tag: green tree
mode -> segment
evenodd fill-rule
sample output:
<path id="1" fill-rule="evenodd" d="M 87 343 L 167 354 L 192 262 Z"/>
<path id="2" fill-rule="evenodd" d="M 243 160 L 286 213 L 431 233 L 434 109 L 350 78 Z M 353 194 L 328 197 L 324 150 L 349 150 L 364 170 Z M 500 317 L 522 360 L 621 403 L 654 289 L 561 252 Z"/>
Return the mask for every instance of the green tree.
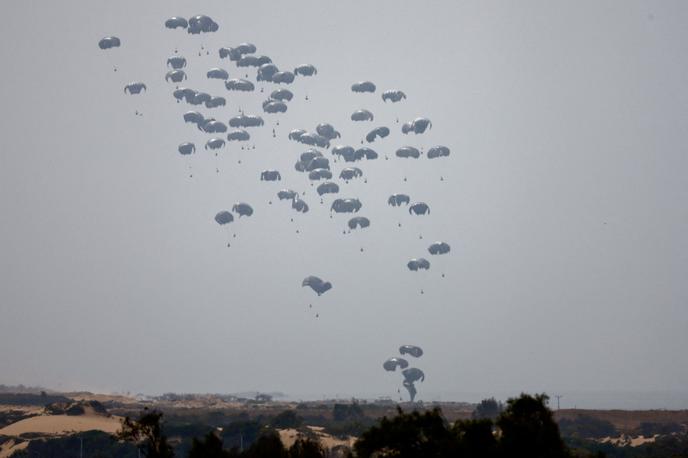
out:
<path id="1" fill-rule="evenodd" d="M 155 410 L 149 410 L 146 408 L 140 415 L 138 420 L 134 420 L 127 416 L 123 421 L 121 430 L 113 436 L 118 440 L 121 440 L 134 443 L 138 446 L 147 458 L 170 458 L 174 456 L 172 447 L 168 444 L 166 436 L 162 433 L 162 421 L 163 413 Z"/>
<path id="2" fill-rule="evenodd" d="M 188 458 L 228 458 L 232 456 L 228 451 L 224 450 L 222 440 L 213 432 L 208 432 L 204 439 L 200 440 L 196 438 L 193 438 L 191 448 L 188 455 Z"/>
<path id="3" fill-rule="evenodd" d="M 457 421 L 452 428 L 456 441 L 455 452 L 454 456 L 470 458 L 490 458 L 498 456 L 498 445 L 497 440 L 493 432 L 493 422 L 487 418 L 480 420 L 475 420 Z"/>
<path id="4" fill-rule="evenodd" d="M 472 419 L 487 419 L 494 420 L 501 414 L 504 409 L 503 403 L 496 401 L 494 397 L 493 397 L 488 399 L 483 399 L 476 407 L 472 414 Z"/>
<path id="5" fill-rule="evenodd" d="M 276 431 L 269 431 L 260 436 L 251 446 L 251 447 L 240 456 L 248 458 L 263 458 L 267 457 L 274 458 L 288 458 L 288 453 Z"/>
<path id="6" fill-rule="evenodd" d="M 533 396 L 523 393 L 520 397 L 508 400 L 506 409 L 497 420 L 497 425 L 500 430 L 500 450 L 505 456 L 537 458 L 556 458 L 569 456 L 560 435 L 557 423 L 554 421 L 552 412 L 546 405 L 549 398 L 545 393 Z"/>
<path id="7" fill-rule="evenodd" d="M 307 438 L 298 438 L 294 444 L 290 448 L 288 452 L 288 458 L 325 458 L 325 451 L 318 442 Z"/>
<path id="8" fill-rule="evenodd" d="M 271 423 L 274 428 L 278 428 L 282 429 L 289 428 L 297 428 L 302 425 L 303 419 L 293 410 L 285 410 L 273 418 Z"/>

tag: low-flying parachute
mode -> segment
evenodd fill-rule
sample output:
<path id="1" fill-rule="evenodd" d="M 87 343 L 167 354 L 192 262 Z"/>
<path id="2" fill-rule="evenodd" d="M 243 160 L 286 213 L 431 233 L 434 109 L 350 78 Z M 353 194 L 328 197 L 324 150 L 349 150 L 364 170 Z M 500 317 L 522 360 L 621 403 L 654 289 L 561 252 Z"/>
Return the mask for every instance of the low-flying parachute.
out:
<path id="1" fill-rule="evenodd" d="M 219 57 L 222 59 L 228 58 L 232 61 L 237 61 L 243 56 L 239 49 L 230 47 L 221 47 L 219 50 Z"/>
<path id="2" fill-rule="evenodd" d="M 406 123 L 402 124 L 402 133 L 407 134 L 411 132 L 416 134 L 420 134 L 424 133 L 427 129 L 432 127 L 432 123 L 428 118 L 424 118 L 420 117 Z"/>
<path id="3" fill-rule="evenodd" d="M 208 150 L 208 149 L 213 150 L 219 149 L 224 147 L 225 143 L 224 139 L 220 138 L 212 138 L 206 142 L 205 149 Z"/>
<path id="4" fill-rule="evenodd" d="M 288 136 L 289 140 L 299 141 L 302 135 L 306 134 L 307 133 L 305 130 L 301 129 L 295 129 L 291 131 L 290 132 Z"/>
<path id="5" fill-rule="evenodd" d="M 195 149 L 195 144 L 190 142 L 185 142 L 187 143 L 183 143 L 178 146 L 178 150 L 181 155 L 189 155 L 195 153 L 196 147 Z"/>
<path id="6" fill-rule="evenodd" d="M 335 194 L 339 192 L 339 187 L 336 183 L 332 182 L 324 182 L 317 187 L 317 193 L 321 196 L 325 194 Z"/>
<path id="7" fill-rule="evenodd" d="M 115 36 L 108 36 L 110 37 L 105 37 L 101 39 L 98 43 L 99 48 L 103 50 L 115 48 L 121 46 L 121 42 L 119 38 Z"/>
<path id="8" fill-rule="evenodd" d="M 326 157 L 318 156 L 311 159 L 305 166 L 304 171 L 310 172 L 317 169 L 330 170 L 329 160 Z"/>
<path id="9" fill-rule="evenodd" d="M 400 206 L 404 204 L 408 205 L 410 202 L 410 198 L 408 195 L 404 194 L 392 194 L 388 199 L 388 204 L 395 207 Z"/>
<path id="10" fill-rule="evenodd" d="M 227 90 L 236 91 L 240 91 L 249 92 L 254 90 L 255 88 L 254 84 L 250 80 L 243 79 L 233 78 L 235 79 L 230 79 L 225 82 L 225 86 Z"/>
<path id="11" fill-rule="evenodd" d="M 408 368 L 401 371 L 404 378 L 403 386 L 408 390 L 412 402 L 413 402 L 417 393 L 414 383 L 417 381 L 424 381 L 424 373 L 420 369 L 414 368 Z"/>
<path id="12" fill-rule="evenodd" d="M 280 181 L 281 179 L 281 174 L 276 170 L 264 170 L 263 172 L 262 170 L 260 177 L 261 181 Z"/>
<path id="13" fill-rule="evenodd" d="M 398 149 L 397 149 L 396 153 L 395 153 L 397 157 L 404 158 L 412 158 L 417 159 L 419 158 L 421 153 L 420 152 L 417 148 L 409 146 L 405 146 Z"/>
<path id="14" fill-rule="evenodd" d="M 271 82 L 279 84 L 292 84 L 295 78 L 294 73 L 287 71 L 278 71 L 272 75 Z"/>
<path id="15" fill-rule="evenodd" d="M 204 33 L 215 32 L 219 29 L 219 25 L 215 22 L 209 17 L 205 15 L 198 15 L 193 17 L 188 20 L 188 25 L 187 32 L 190 34 L 197 34 Z"/>
<path id="16" fill-rule="evenodd" d="M 338 145 L 333 147 L 331 151 L 332 155 L 340 156 L 347 162 L 352 162 L 356 160 L 355 151 L 356 151 L 353 147 L 344 145 Z"/>
<path id="17" fill-rule="evenodd" d="M 323 148 L 329 148 L 330 144 L 330 140 L 316 133 L 311 133 L 307 132 L 301 135 L 300 135 L 297 141 L 301 143 L 306 144 L 312 146 L 317 146 Z"/>
<path id="18" fill-rule="evenodd" d="M 406 97 L 405 93 L 399 90 L 387 90 L 382 93 L 382 100 L 385 102 L 389 101 L 394 102 L 398 102 L 402 100 L 402 99 L 406 99 Z"/>
<path id="19" fill-rule="evenodd" d="M 440 255 L 445 254 L 450 252 L 450 245 L 445 242 L 435 242 L 428 247 L 428 250 L 431 255 Z"/>
<path id="20" fill-rule="evenodd" d="M 430 263 L 427 259 L 423 258 L 412 258 L 407 264 L 408 269 L 412 271 L 424 270 L 428 270 L 430 267 Z"/>
<path id="21" fill-rule="evenodd" d="M 375 141 L 376 138 L 383 138 L 387 137 L 390 133 L 390 132 L 389 128 L 382 126 L 384 127 L 379 127 L 370 131 L 366 136 L 366 141 L 370 143 Z"/>
<path id="22" fill-rule="evenodd" d="M 355 152 L 355 157 L 358 159 L 362 159 L 364 158 L 368 160 L 374 160 L 378 158 L 378 153 L 372 149 L 368 147 L 364 147 L 357 149 Z"/>
<path id="23" fill-rule="evenodd" d="M 250 134 L 246 131 L 242 129 L 236 129 L 231 131 L 230 131 L 227 136 L 228 141 L 248 141 L 250 138 Z"/>
<path id="24" fill-rule="evenodd" d="M 297 195 L 292 201 L 291 207 L 298 212 L 303 213 L 307 213 L 309 210 L 309 208 L 305 201 L 299 199 Z"/>
<path id="25" fill-rule="evenodd" d="M 371 93 L 375 92 L 376 88 L 375 84 L 369 81 L 364 81 L 355 83 L 351 86 L 351 90 L 354 92 L 359 93 Z"/>
<path id="26" fill-rule="evenodd" d="M 383 367 L 386 371 L 395 372 L 397 368 L 404 369 L 408 367 L 408 363 L 405 359 L 396 357 L 392 357 L 387 360 L 383 363 Z"/>
<path id="27" fill-rule="evenodd" d="M 316 276 L 307 276 L 302 282 L 302 287 L 309 286 L 312 290 L 316 292 L 318 296 L 319 296 L 326 292 L 332 288 L 332 283 L 324 281 L 320 278 Z"/>
<path id="28" fill-rule="evenodd" d="M 298 66 L 294 69 L 294 73 L 295 75 L 306 76 L 312 76 L 316 74 L 317 74 L 317 70 L 313 65 L 309 64 L 303 64 Z"/>
<path id="29" fill-rule="evenodd" d="M 351 118 L 352 121 L 373 121 L 374 117 L 373 113 L 368 110 L 362 109 L 360 109 L 352 113 Z"/>
<path id="30" fill-rule="evenodd" d="M 298 195 L 296 191 L 291 190 L 287 189 L 283 189 L 278 192 L 277 195 L 280 200 L 291 200 L 295 199 Z"/>
<path id="31" fill-rule="evenodd" d="M 293 97 L 293 93 L 287 89 L 283 88 L 284 89 L 278 89 L 274 91 L 270 94 L 270 98 L 275 100 L 282 101 L 291 101 Z"/>
<path id="32" fill-rule="evenodd" d="M 330 140 L 341 137 L 341 134 L 330 124 L 326 123 L 322 123 L 317 125 L 316 130 L 317 134 Z"/>
<path id="33" fill-rule="evenodd" d="M 349 220 L 347 224 L 350 229 L 362 228 L 366 228 L 370 226 L 370 221 L 367 217 L 354 217 Z"/>
<path id="34" fill-rule="evenodd" d="M 407 354 L 417 358 L 421 357 L 423 355 L 423 351 L 421 347 L 416 346 L 412 345 L 403 345 L 399 347 L 399 352 L 402 356 Z"/>
<path id="35" fill-rule="evenodd" d="M 263 108 L 264 112 L 269 113 L 283 113 L 287 111 L 287 106 L 284 102 L 277 100 L 269 100 L 263 104 Z"/>
<path id="36" fill-rule="evenodd" d="M 237 202 L 239 203 L 235 203 L 231 210 L 239 215 L 239 217 L 246 216 L 251 216 L 254 212 L 252 207 L 248 204 L 243 202 Z"/>
<path id="37" fill-rule="evenodd" d="M 179 101 L 186 100 L 190 104 L 194 99 L 196 94 L 195 90 L 188 88 L 178 88 L 173 91 L 173 97 Z"/>
<path id="38" fill-rule="evenodd" d="M 143 91 L 144 93 L 147 89 L 147 88 L 145 84 L 141 82 L 131 82 L 124 87 L 124 92 L 129 94 L 132 95 L 139 94 Z"/>
<path id="39" fill-rule="evenodd" d="M 415 203 L 409 207 L 409 214 L 422 215 L 428 214 L 430 213 L 430 209 L 428 205 L 426 203 L 422 202 L 417 202 L 419 203 Z"/>
<path id="40" fill-rule="evenodd" d="M 260 116 L 246 115 L 242 113 L 242 114 L 231 118 L 229 121 L 229 127 L 255 127 L 264 125 L 264 120 Z"/>
<path id="41" fill-rule="evenodd" d="M 203 92 L 194 92 L 194 94 L 192 98 L 187 98 L 187 102 L 193 105 L 200 105 L 206 103 L 212 99 L 212 97 L 210 94 Z"/>
<path id="42" fill-rule="evenodd" d="M 181 69 L 187 66 L 187 61 L 184 57 L 175 55 L 176 56 L 170 56 L 167 60 L 167 65 L 171 68 L 176 70 L 177 69 Z"/>
<path id="43" fill-rule="evenodd" d="M 226 211 L 222 211 L 218 213 L 217 213 L 215 217 L 215 221 L 220 225 L 224 225 L 230 223 L 234 221 L 234 217 L 233 216 L 230 212 Z"/>
<path id="44" fill-rule="evenodd" d="M 165 21 L 165 27 L 169 29 L 174 29 L 181 28 L 186 29 L 188 26 L 188 22 L 185 18 L 173 16 Z"/>
<path id="45" fill-rule="evenodd" d="M 356 167 L 349 167 L 341 170 L 339 177 L 340 178 L 345 180 L 349 180 L 360 177 L 364 174 L 363 173 L 361 169 Z"/>
<path id="46" fill-rule="evenodd" d="M 179 83 L 180 82 L 187 79 L 187 75 L 186 74 L 183 70 L 178 69 L 176 70 L 172 70 L 166 73 L 165 78 L 166 81 L 169 82 Z"/>
<path id="47" fill-rule="evenodd" d="M 239 53 L 244 54 L 252 54 L 256 52 L 257 48 L 254 44 L 245 42 L 240 44 L 235 48 Z"/>
<path id="48" fill-rule="evenodd" d="M 448 147 L 444 146 L 437 146 L 430 148 L 427 153 L 428 160 L 429 159 L 433 159 L 442 157 L 446 157 L 450 155 L 450 151 Z"/>
<path id="49" fill-rule="evenodd" d="M 329 170 L 329 162 L 319 161 L 313 162 L 317 158 L 323 158 L 322 153 L 314 149 L 308 149 L 300 155 L 299 159 L 295 165 L 295 170 L 302 172 L 308 171 L 309 172 L 317 168 L 325 168 Z"/>
<path id="50" fill-rule="evenodd" d="M 333 211 L 337 213 L 353 213 L 357 212 L 361 209 L 362 205 L 359 199 L 353 199 L 337 199 L 332 202 L 330 211 Z"/>
<path id="51" fill-rule="evenodd" d="M 217 68 L 212 68 L 208 71 L 206 75 L 208 79 L 217 79 L 226 80 L 230 77 L 227 71 L 223 69 L 219 68 L 215 67 Z"/>

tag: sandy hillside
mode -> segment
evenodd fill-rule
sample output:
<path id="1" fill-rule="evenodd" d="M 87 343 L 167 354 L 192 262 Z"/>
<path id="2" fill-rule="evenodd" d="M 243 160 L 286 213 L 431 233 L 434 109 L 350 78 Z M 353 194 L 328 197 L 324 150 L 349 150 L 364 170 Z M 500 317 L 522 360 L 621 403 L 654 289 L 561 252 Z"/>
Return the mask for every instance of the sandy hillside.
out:
<path id="1" fill-rule="evenodd" d="M 0 445 L 0 458 L 5 458 L 9 457 L 14 453 L 27 447 L 29 443 L 28 441 L 20 442 L 16 443 L 14 440 L 10 440 Z"/>
<path id="2" fill-rule="evenodd" d="M 327 449 L 342 445 L 352 447 L 356 439 L 355 437 L 350 437 L 346 440 L 342 440 L 323 432 L 323 427 L 307 426 L 317 437 L 322 446 Z M 282 442 L 287 449 L 292 446 L 301 434 L 295 429 L 282 429 L 278 431 Z"/>
<path id="3" fill-rule="evenodd" d="M 112 434 L 119 430 L 121 417 L 87 414 L 89 415 L 72 416 L 64 415 L 44 415 L 28 418 L 17 422 L 0 429 L 0 435 L 13 436 L 17 436 L 27 433 L 60 434 L 66 434 L 74 432 L 82 432 L 92 430 L 97 430 Z"/>

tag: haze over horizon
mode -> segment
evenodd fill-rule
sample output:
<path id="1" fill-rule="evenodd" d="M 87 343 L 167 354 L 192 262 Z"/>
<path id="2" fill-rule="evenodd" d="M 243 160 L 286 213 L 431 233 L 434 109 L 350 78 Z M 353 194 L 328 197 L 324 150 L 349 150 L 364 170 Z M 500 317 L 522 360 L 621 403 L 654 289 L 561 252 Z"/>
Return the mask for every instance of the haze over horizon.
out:
<path id="1" fill-rule="evenodd" d="M 423 5 L 387 0 L 334 3 L 311 0 L 275 2 L 90 1 L 10 2 L 5 9 L 9 19 L 0 31 L 0 55 L 4 64 L 2 135 L 5 141 L 0 168 L 0 383 L 138 393 L 281 391 L 295 398 L 397 396 L 400 374 L 385 372 L 380 365 L 403 344 L 422 345 L 425 353 L 418 363 L 427 377 L 418 387 L 418 400 L 469 400 L 527 392 L 563 393 L 562 406 L 627 407 L 688 408 L 688 285 L 685 280 L 688 269 L 688 128 L 688 4 L 680 1 L 577 3 L 445 1 Z M 312 62 L 319 74 L 293 84 L 294 96 L 273 140 L 271 119 L 255 137 L 256 152 L 224 151 L 217 159 L 201 147 L 208 137 L 180 120 L 188 105 L 174 103 L 164 64 L 176 48 L 189 59 L 187 86 L 225 96 L 229 105 L 213 115 L 225 122 L 239 110 L 262 115 L 260 94 L 234 96 L 204 77 L 207 70 L 220 64 L 235 78 L 245 74 L 217 57 L 217 48 L 247 41 L 285 68 Z M 441 162 L 381 160 L 363 166 L 367 180 L 348 183 L 342 197 L 359 197 L 372 224 L 368 232 L 342 235 L 343 219 L 331 219 L 293 163 L 306 146 L 287 141 L 288 131 L 330 121 L 354 147 L 365 129 L 351 124 L 350 113 L 366 107 L 377 115 L 372 126 L 387 125 L 394 131 L 388 142 L 372 146 L 391 156 L 403 144 L 450 146 L 452 155 Z M 163 28 L 166 17 L 208 14 L 219 24 L 218 32 L 198 37 Z M 238 200 L 253 203 L 255 214 L 235 225 L 231 249 L 212 217 Z M 399 217 L 385 199 L 397 190 L 429 203 L 433 212 L 422 220 Z M 406 270 L 407 259 L 423 255 L 433 240 L 449 241 L 453 251 L 420 274 Z M 311 211 L 292 223 L 293 210 L 277 201 L 275 191 L 288 187 L 306 192 Z M 431 118 L 434 127 L 423 137 L 401 137 L 398 123 L 420 116 Z M 334 288 L 319 298 L 300 283 L 314 273 L 332 282 Z M 196 141 L 192 180 L 177 144 Z M 97 41 L 109 34 L 122 38 L 122 48 L 106 56 Z M 144 80 L 149 90 L 139 99 L 122 94 L 125 83 Z M 369 97 L 351 93 L 352 82 L 375 81 L 379 90 Z M 400 104 L 383 104 L 380 92 L 400 88 L 409 97 Z M 259 171 L 270 167 L 284 172 L 281 184 L 259 182 Z"/>

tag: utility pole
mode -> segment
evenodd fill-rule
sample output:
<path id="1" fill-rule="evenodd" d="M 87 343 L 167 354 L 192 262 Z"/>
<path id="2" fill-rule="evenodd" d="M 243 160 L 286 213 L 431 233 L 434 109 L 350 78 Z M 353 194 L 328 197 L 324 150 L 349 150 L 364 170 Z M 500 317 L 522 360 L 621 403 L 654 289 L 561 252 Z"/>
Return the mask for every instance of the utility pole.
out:
<path id="1" fill-rule="evenodd" d="M 554 396 L 557 400 L 557 410 L 560 410 L 560 399 L 564 396 L 562 395 L 556 395 Z"/>

